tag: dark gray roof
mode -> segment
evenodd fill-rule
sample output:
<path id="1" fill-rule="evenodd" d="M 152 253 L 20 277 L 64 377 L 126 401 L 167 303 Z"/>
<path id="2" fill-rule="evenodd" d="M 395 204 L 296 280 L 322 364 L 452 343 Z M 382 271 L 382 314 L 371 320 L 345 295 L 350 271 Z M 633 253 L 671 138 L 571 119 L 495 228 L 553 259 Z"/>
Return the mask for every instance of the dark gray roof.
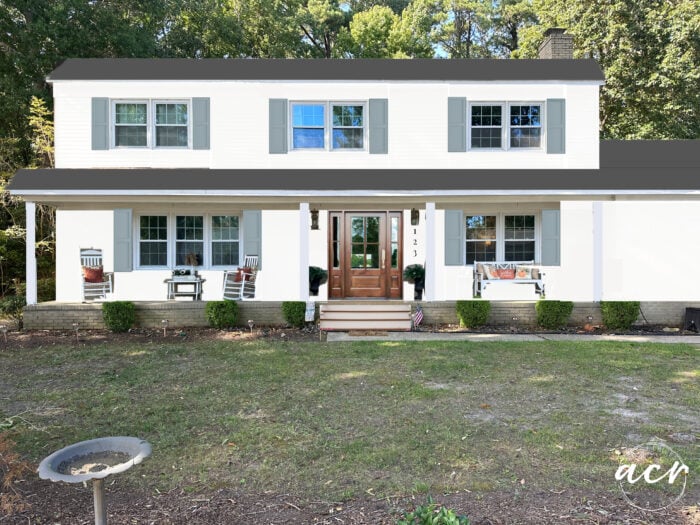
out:
<path id="1" fill-rule="evenodd" d="M 700 190 L 700 140 L 690 141 L 602 141 L 601 146 L 601 168 L 578 170 L 488 170 L 360 169 L 312 170 L 280 169 L 244 170 L 228 169 L 55 169 L 19 170 L 10 183 L 9 190 L 43 191 L 104 190 L 147 191 L 151 190 L 176 191 L 186 190 L 237 191 L 253 190 L 330 191 L 496 191 L 500 190 L 626 191 Z"/>
<path id="2" fill-rule="evenodd" d="M 378 59 L 138 59 L 67 59 L 48 76 L 49 81 L 64 80 L 389 80 L 518 81 L 541 80 L 578 81 L 604 81 L 604 75 L 597 62 L 591 59 L 550 60 L 478 59 L 422 59 L 400 60 Z"/>

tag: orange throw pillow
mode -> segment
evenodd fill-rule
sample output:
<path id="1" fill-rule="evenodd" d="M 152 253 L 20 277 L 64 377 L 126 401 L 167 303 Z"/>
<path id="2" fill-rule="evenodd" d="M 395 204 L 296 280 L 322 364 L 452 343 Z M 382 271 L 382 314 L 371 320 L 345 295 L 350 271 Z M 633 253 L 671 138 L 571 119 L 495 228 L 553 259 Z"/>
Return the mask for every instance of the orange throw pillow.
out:
<path id="1" fill-rule="evenodd" d="M 498 269 L 497 272 L 500 279 L 514 279 L 515 277 L 515 269 Z"/>
<path id="2" fill-rule="evenodd" d="M 85 282 L 92 283 L 100 283 L 104 281 L 104 276 L 103 267 L 99 266 L 93 267 L 87 266 L 83 268 L 83 274 Z"/>

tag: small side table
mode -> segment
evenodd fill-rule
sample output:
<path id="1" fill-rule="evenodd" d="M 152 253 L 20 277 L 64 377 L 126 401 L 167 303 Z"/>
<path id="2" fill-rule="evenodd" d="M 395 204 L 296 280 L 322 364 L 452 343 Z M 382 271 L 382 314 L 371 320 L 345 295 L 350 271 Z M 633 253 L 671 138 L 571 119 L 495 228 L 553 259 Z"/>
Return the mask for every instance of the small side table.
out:
<path id="1" fill-rule="evenodd" d="M 170 278 L 163 281 L 167 284 L 167 300 L 173 300 L 177 297 L 192 297 L 193 302 L 201 300 L 203 286 L 202 286 L 206 279 L 196 278 L 182 279 L 174 278 Z M 184 291 L 181 287 L 185 287 Z"/>

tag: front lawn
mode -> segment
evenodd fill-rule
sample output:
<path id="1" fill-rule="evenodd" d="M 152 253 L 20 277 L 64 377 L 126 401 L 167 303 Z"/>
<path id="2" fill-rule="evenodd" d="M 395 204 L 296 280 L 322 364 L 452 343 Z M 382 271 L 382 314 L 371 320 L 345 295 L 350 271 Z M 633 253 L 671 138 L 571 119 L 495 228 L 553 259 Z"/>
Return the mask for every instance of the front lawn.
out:
<path id="1" fill-rule="evenodd" d="M 154 454 L 144 464 L 119 477 L 135 487 L 163 493 L 177 486 L 200 493 L 228 486 L 255 493 L 269 491 L 328 501 L 460 491 L 562 491 L 572 488 L 615 493 L 616 450 L 641 444 L 653 437 L 664 438 L 691 468 L 688 490 L 697 503 L 697 473 L 700 467 L 695 439 L 700 419 L 700 355 L 693 346 L 626 343 L 384 343 L 378 342 L 325 344 L 255 340 L 244 341 L 162 342 L 155 339 L 130 344 L 58 347 L 0 351 L 0 420 L 14 416 L 12 434 L 19 451 L 36 463 L 56 449 L 78 441 L 106 435 L 133 435 L 150 441 Z"/>

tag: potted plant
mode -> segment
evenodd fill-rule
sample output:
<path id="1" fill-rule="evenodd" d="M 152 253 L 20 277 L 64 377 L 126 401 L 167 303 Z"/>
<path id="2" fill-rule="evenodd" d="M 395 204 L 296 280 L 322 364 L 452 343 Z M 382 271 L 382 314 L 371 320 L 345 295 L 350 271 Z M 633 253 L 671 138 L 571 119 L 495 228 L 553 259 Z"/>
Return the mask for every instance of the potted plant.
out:
<path id="1" fill-rule="evenodd" d="M 320 285 L 325 284 L 328 279 L 328 272 L 320 267 L 314 266 L 309 266 L 309 291 L 312 296 L 317 296 L 319 289 Z"/>
<path id="2" fill-rule="evenodd" d="M 423 265 L 419 264 L 408 265 L 404 270 L 403 275 L 404 281 L 414 284 L 414 300 L 421 300 L 424 288 L 425 278 L 425 269 Z"/>

